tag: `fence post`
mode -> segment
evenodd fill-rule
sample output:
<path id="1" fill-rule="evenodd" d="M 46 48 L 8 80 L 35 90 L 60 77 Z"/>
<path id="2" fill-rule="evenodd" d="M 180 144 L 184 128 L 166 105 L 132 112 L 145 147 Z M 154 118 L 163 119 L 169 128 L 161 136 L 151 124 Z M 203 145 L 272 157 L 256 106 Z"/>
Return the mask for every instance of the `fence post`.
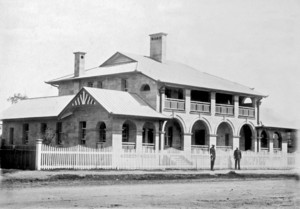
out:
<path id="1" fill-rule="evenodd" d="M 35 165 L 36 169 L 37 170 L 41 170 L 41 151 L 42 143 L 42 139 L 37 139 L 36 142 L 36 167 Z"/>

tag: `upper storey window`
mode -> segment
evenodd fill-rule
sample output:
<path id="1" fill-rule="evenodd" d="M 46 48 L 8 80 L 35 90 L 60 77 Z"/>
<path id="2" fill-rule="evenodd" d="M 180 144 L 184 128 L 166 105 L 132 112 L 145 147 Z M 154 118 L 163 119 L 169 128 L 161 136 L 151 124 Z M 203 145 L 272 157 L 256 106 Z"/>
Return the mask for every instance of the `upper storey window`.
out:
<path id="1" fill-rule="evenodd" d="M 94 86 L 93 82 L 88 82 L 88 85 L 86 86 L 90 87 L 94 87 Z"/>
<path id="2" fill-rule="evenodd" d="M 124 91 L 128 91 L 128 80 L 126 79 L 122 79 L 121 84 L 121 90 Z"/>
<path id="3" fill-rule="evenodd" d="M 98 81 L 97 84 L 97 88 L 102 88 L 100 89 L 104 88 L 103 81 Z"/>
<path id="4" fill-rule="evenodd" d="M 148 84 L 144 84 L 143 86 L 142 84 L 141 91 L 150 91 L 150 86 Z"/>

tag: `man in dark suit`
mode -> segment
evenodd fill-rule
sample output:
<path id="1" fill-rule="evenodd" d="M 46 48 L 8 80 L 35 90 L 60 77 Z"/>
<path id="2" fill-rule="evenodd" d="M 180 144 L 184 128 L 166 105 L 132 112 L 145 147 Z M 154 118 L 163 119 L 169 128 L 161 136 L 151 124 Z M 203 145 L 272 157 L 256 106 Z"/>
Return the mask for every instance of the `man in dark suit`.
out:
<path id="1" fill-rule="evenodd" d="M 240 161 L 242 157 L 241 151 L 238 149 L 238 146 L 234 152 L 235 165 L 235 169 L 237 169 L 237 165 L 239 170 L 240 170 Z"/>
<path id="2" fill-rule="evenodd" d="M 216 156 L 216 152 L 214 147 L 216 146 L 214 145 L 212 145 L 211 149 L 210 147 L 210 151 L 211 165 L 211 170 L 214 171 L 214 169 L 213 169 Z"/>

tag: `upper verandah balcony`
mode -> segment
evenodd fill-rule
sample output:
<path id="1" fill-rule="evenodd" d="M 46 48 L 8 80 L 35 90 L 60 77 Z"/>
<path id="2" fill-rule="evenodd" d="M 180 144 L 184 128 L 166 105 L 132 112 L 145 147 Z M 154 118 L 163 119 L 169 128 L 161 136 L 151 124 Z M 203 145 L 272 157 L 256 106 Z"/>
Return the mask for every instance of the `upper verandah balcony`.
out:
<path id="1" fill-rule="evenodd" d="M 233 95 L 227 94 L 204 91 L 183 89 L 181 88 L 166 87 L 164 93 L 165 98 L 164 101 L 164 111 L 176 111 L 190 113 L 201 113 L 215 115 L 221 115 L 241 117 L 246 117 L 255 118 L 256 99 L 244 96 Z"/>

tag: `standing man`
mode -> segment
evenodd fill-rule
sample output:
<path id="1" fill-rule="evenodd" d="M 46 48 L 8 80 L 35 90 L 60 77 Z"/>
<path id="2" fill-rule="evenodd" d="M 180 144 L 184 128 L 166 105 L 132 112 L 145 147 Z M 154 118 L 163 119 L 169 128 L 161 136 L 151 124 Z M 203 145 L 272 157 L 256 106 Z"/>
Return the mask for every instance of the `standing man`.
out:
<path id="1" fill-rule="evenodd" d="M 214 147 L 216 146 L 214 145 L 212 145 L 211 149 L 210 147 L 210 151 L 211 165 L 211 170 L 214 171 L 214 169 L 213 169 L 216 156 L 216 152 Z"/>
<path id="2" fill-rule="evenodd" d="M 237 164 L 238 166 L 239 171 L 240 169 L 240 161 L 242 157 L 241 151 L 238 149 L 238 146 L 234 152 L 235 165 L 235 169 L 237 169 Z"/>

